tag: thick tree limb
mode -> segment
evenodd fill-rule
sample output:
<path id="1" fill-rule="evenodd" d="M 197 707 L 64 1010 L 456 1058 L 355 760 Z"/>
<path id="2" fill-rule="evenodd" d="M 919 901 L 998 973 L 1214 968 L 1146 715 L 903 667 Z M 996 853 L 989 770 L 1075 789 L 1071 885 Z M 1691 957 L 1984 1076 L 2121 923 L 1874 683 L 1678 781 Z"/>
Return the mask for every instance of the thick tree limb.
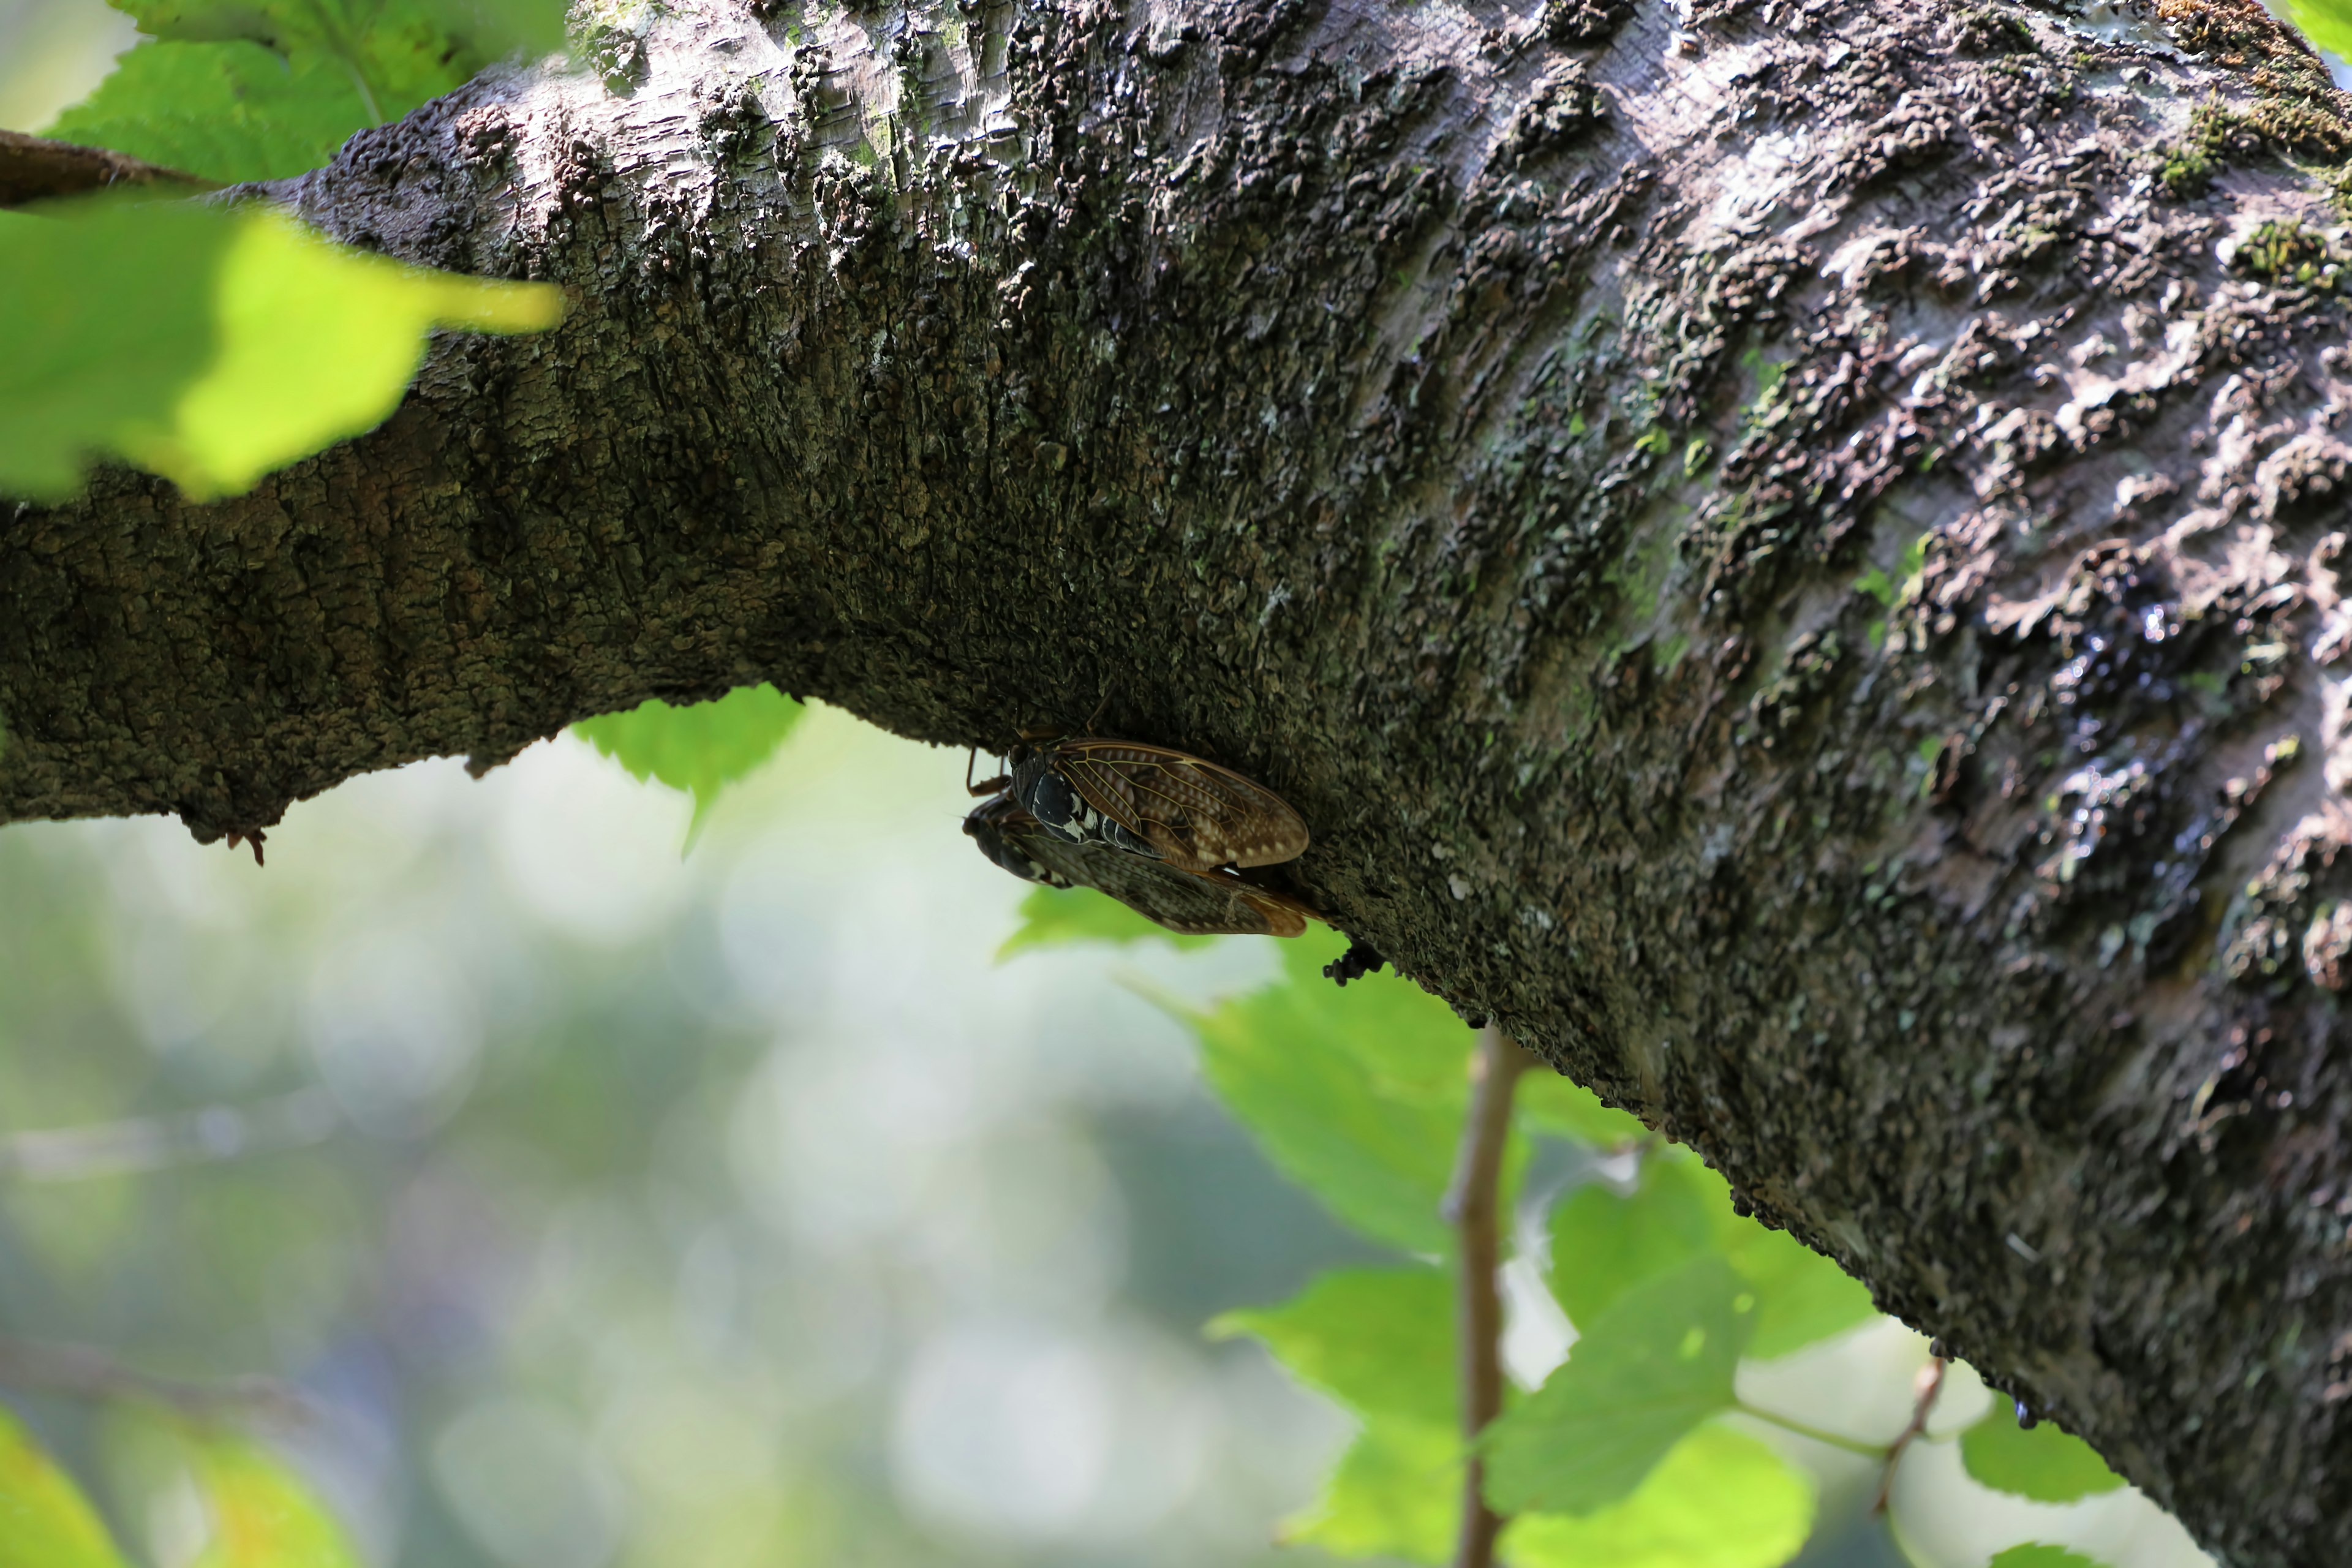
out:
<path id="1" fill-rule="evenodd" d="M 2304 46 L 2242 0 L 2149 0 L 2113 14 L 1857 0 L 1715 0 L 1689 18 L 1581 0 L 1533 8 L 1198 0 L 752 15 L 695 0 L 614 53 L 610 79 L 497 76 L 352 142 L 331 168 L 271 192 L 341 237 L 426 262 L 563 281 L 576 310 L 548 340 L 447 342 L 385 428 L 214 507 L 114 472 L 75 506 L 0 513 L 0 817 L 172 810 L 203 837 L 249 831 L 352 773 L 454 751 L 487 767 L 581 714 L 767 678 L 932 742 L 999 744 L 1024 722 L 1080 721 L 1217 755 L 1278 787 L 1317 831 L 1297 888 L 1412 974 L 1704 1152 L 1757 1207 L 1869 1279 L 1881 1301 L 2090 1441 L 2236 1563 L 2324 1563 L 2352 1531 L 2352 1089 L 2339 998 L 2352 956 L 2347 608 L 2336 575 L 2352 454 L 2332 174 L 2352 150 L 2344 103 Z"/>

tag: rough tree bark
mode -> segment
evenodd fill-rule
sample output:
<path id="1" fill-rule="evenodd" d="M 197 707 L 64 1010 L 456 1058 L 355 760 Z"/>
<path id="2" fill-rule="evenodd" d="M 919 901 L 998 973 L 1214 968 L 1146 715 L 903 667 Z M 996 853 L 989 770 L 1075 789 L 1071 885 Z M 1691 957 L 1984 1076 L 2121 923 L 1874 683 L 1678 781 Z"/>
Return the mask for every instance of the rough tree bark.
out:
<path id="1" fill-rule="evenodd" d="M 601 74 L 495 73 L 268 193 L 346 240 L 440 266 L 562 280 L 574 314 L 545 340 L 447 340 L 390 425 L 216 506 L 116 471 L 71 506 L 0 510 L 0 818 L 176 811 L 202 838 L 267 826 L 292 802 L 361 771 L 453 752 L 487 768 L 583 714 L 767 678 L 929 742 L 994 744 L 1035 721 L 1082 722 L 1216 754 L 1282 790 L 1317 831 L 1293 885 L 1420 980 L 1706 1154 L 1766 1219 L 1836 1255 L 1897 1312 L 2090 1441 L 2232 1563 L 2319 1563 L 2352 1539 L 2352 1094 L 2338 990 L 2352 974 L 2352 677 L 2338 578 L 2352 391 L 2332 236 L 2352 120 L 2308 49 L 2242 0 L 1958 9 L 1895 0 L 1548 1 L 1029 0 L 837 11 L 695 0 L 594 46 Z"/>

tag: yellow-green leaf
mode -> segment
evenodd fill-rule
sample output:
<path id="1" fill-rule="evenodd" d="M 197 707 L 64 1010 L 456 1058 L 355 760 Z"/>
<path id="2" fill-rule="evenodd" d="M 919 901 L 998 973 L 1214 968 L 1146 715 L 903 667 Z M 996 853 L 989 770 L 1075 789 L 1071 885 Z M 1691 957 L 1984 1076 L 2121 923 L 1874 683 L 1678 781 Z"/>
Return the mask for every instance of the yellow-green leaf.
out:
<path id="1" fill-rule="evenodd" d="M 1298 1296 L 1276 1307 L 1229 1310 L 1208 1325 L 1213 1338 L 1246 1334 L 1258 1339 L 1296 1376 L 1343 1403 L 1360 1415 L 1403 1417 L 1442 1426 L 1456 1417 L 1458 1406 L 1454 1316 L 1454 1290 L 1451 1276 L 1432 1267 L 1334 1271 L 1318 1276 Z"/>
<path id="2" fill-rule="evenodd" d="M 562 293 L 547 285 L 499 282 L 417 268 L 331 244 L 276 211 L 101 198 L 0 216 L 0 341 L 13 347 L 0 361 L 0 493 L 50 497 L 69 491 L 90 458 L 117 455 L 170 477 L 202 500 L 248 489 L 263 473 L 379 424 L 399 404 L 436 325 L 491 331 L 541 331 L 562 317 Z"/>
<path id="3" fill-rule="evenodd" d="M 1310 1545 L 1337 1555 L 1354 1557 L 1380 1555 L 1432 1565 L 1449 1562 L 1458 1527 L 1462 1488 L 1462 1441 L 1452 1426 L 1406 1419 L 1382 1418 L 1368 1423 L 1341 1457 L 1316 1503 L 1284 1523 L 1280 1533 L 1286 1543 Z"/>
<path id="4" fill-rule="evenodd" d="M 1501 1557 L 1515 1568 L 1777 1568 L 1801 1551 L 1812 1526 L 1816 1502 L 1812 1484 L 1764 1443 L 1713 1422 L 1684 1437 L 1629 1496 L 1582 1518 L 1535 1512 L 1514 1520 L 1503 1541 Z"/>
<path id="5" fill-rule="evenodd" d="M 54 1463 L 5 1406 L 0 1406 L 0 1568 L 122 1568 L 122 1559 L 96 1512 L 76 1484 Z"/>
<path id="6" fill-rule="evenodd" d="M 301 1479 L 278 1458 L 257 1444 L 229 1436 L 209 1436 L 194 1446 L 194 1476 L 210 1516 L 212 1537 L 191 1568 L 360 1568 L 359 1561 L 339 1524 Z"/>
<path id="7" fill-rule="evenodd" d="M 651 778 L 690 795 L 696 807 L 687 840 L 690 847 L 721 790 L 761 766 L 778 749 L 805 712 L 803 705 L 766 684 L 740 687 L 715 700 L 679 706 L 652 698 L 634 709 L 581 721 L 572 730 L 642 781 Z"/>
<path id="8" fill-rule="evenodd" d="M 1024 951 L 1094 942 L 1118 946 L 1148 940 L 1161 940 L 1181 950 L 1201 946 L 1220 940 L 1214 936 L 1177 932 L 1160 925 L 1094 889 L 1057 889 L 1041 886 L 1033 889 L 1018 909 L 1023 922 L 997 951 L 1000 962 Z"/>

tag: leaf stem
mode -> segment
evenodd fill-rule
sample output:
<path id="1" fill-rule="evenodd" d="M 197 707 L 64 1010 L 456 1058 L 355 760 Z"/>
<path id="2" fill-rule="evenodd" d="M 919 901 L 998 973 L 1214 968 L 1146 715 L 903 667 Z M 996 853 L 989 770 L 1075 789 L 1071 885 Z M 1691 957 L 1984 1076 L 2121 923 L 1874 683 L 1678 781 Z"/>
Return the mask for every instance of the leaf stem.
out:
<path id="1" fill-rule="evenodd" d="M 1882 1474 L 1871 1510 L 1873 1515 L 1883 1513 L 1887 1508 L 1896 1468 L 1909 1445 L 1922 1435 L 1946 1378 L 1948 1360 L 1941 1355 L 1934 1355 L 1917 1375 L 1914 1412 L 1906 1426 L 1886 1448 Z"/>
<path id="2" fill-rule="evenodd" d="M 1760 1408 L 1743 1400 L 1737 1400 L 1733 1407 L 1738 1412 L 1801 1436 L 1868 1458 L 1883 1460 L 1888 1457 L 1889 1447 L 1825 1430 L 1790 1417 Z"/>
<path id="3" fill-rule="evenodd" d="M 1471 1067 L 1471 1098 L 1454 1171 L 1441 1210 L 1457 1234 L 1458 1278 L 1457 1315 L 1463 1428 L 1466 1445 L 1462 1516 L 1453 1568 L 1490 1568 L 1504 1520 L 1487 1505 L 1483 1494 L 1483 1462 L 1475 1445 L 1483 1429 L 1501 1413 L 1503 1392 L 1501 1352 L 1503 1313 L 1499 1285 L 1501 1211 L 1500 1179 L 1511 1123 L 1511 1106 L 1516 1082 L 1533 1060 L 1523 1047 L 1491 1025 L 1482 1029 Z"/>

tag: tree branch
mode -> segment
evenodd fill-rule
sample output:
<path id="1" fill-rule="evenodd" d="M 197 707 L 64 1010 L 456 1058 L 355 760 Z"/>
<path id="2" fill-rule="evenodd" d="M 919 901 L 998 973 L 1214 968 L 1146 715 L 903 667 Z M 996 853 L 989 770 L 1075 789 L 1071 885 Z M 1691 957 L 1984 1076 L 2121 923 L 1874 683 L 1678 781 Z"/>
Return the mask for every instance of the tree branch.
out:
<path id="1" fill-rule="evenodd" d="M 545 338 L 446 340 L 386 426 L 215 506 L 114 470 L 70 506 L 0 509 L 0 819 L 172 810 L 204 838 L 251 831 L 352 773 L 446 753 L 488 767 L 582 715 L 766 679 L 926 741 L 998 747 L 1026 724 L 1083 721 L 1235 765 L 1300 807 L 1316 842 L 1283 876 L 1353 937 L 1714 1163 L 1766 1219 L 1839 1258 L 1891 1310 L 2081 1436 L 2235 1564 L 2290 1568 L 2352 1530 L 2352 1441 L 2336 1347 L 2352 1330 L 2352 1094 L 2340 993 L 2352 975 L 2352 737 L 2341 679 L 2352 615 L 2338 584 L 2352 387 L 2329 178 L 2293 163 L 2352 153 L 2352 116 L 2309 48 L 2245 0 L 2188 0 L 2094 28 L 2063 1 L 1990 14 L 1883 0 L 1707 0 L 1559 42 L 1504 8 L 1061 0 L 759 17 L 728 0 L 680 0 L 653 21 L 627 80 L 497 72 L 269 192 L 339 237 L 436 266 L 561 281 L 576 308 Z"/>
<path id="2" fill-rule="evenodd" d="M 1489 1568 L 1504 1520 L 1487 1505 L 1483 1491 L 1483 1462 L 1476 1445 L 1486 1426 L 1501 1414 L 1504 1393 L 1502 1342 L 1505 1324 L 1500 1288 L 1502 1213 L 1501 1173 L 1511 1130 L 1514 1086 L 1533 1060 L 1521 1047 L 1491 1024 L 1478 1031 L 1478 1047 L 1471 1061 L 1472 1093 L 1456 1163 L 1442 1210 L 1457 1235 L 1457 1336 L 1465 1456 L 1462 1518 L 1453 1568 Z"/>
<path id="3" fill-rule="evenodd" d="M 89 1346 L 34 1342 L 0 1339 L 0 1385 L 80 1400 L 130 1402 L 160 1405 L 191 1419 L 212 1422 L 231 1418 L 261 1419 L 291 1426 L 308 1425 L 317 1419 L 317 1407 L 297 1392 L 274 1379 L 256 1378 L 196 1382 L 161 1377 L 128 1367 L 105 1352 Z"/>
<path id="4" fill-rule="evenodd" d="M 219 189 L 215 182 L 111 152 L 0 129 L 0 210 L 124 185 L 158 185 L 196 192 Z"/>

